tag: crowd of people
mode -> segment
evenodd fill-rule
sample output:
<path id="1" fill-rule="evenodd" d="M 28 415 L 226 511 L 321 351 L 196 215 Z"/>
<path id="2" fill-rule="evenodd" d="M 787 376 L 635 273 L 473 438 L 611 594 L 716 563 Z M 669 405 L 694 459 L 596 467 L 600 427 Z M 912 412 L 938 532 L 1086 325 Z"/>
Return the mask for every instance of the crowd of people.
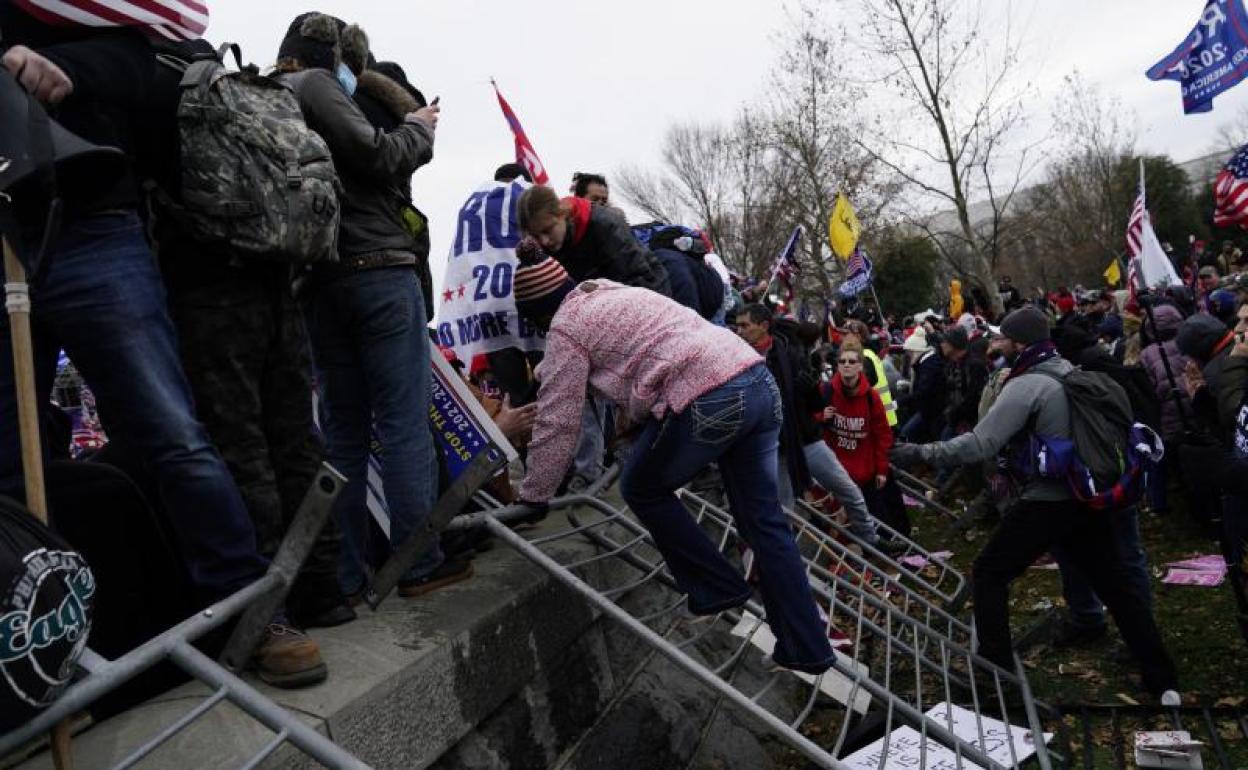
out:
<path id="1" fill-rule="evenodd" d="M 577 174 L 567 197 L 532 181 L 523 165 L 502 164 L 493 179 L 520 192 L 514 202 L 514 314 L 545 339 L 540 351 L 516 341 L 464 360 L 429 325 L 435 309 L 428 222 L 410 197 L 410 178 L 433 158 L 439 113 L 398 67 L 371 52 L 365 31 L 324 14 L 300 14 L 281 38 L 274 79 L 292 94 L 305 127 L 333 161 L 333 196 L 316 210 L 337 217 L 333 259 L 303 262 L 239 250 L 236 238 L 206 239 L 186 215 L 211 204 L 184 194 L 180 181 L 200 161 L 178 142 L 183 74 L 212 49 L 206 43 L 156 44 L 134 30 L 58 26 L 9 3 L 0 5 L 5 85 L 19 84 L 66 128 L 91 142 L 120 149 L 128 162 L 104 184 L 64 190 L 59 227 L 46 239 L 42 211 L 17 204 L 23 244 L 48 243 L 32 285 L 37 383 L 46 397 L 62 349 L 90 386 L 109 442 L 92 459 L 125 470 L 164 527 L 197 607 L 222 598 L 263 574 L 323 458 L 349 480 L 283 608 L 275 616 L 253 659 L 261 678 L 280 687 L 314 685 L 328 675 L 316 643 L 301 630 L 350 622 L 378 563 L 425 523 L 448 478 L 428 423 L 432 345 L 457 365 L 505 436 L 523 451 L 524 481 L 497 494 L 529 506 L 538 520 L 554 495 L 591 486 L 611 459 L 623 466 L 619 492 L 655 540 L 695 620 L 743 605 L 754 590 L 683 510 L 675 491 L 708 474 L 723 488 L 741 534 L 755 553 L 766 616 L 778 640 L 770 664 L 814 674 L 828 669 L 834 657 L 782 508 L 819 488 L 840 504 L 856 537 L 886 553 L 905 547 L 880 533 L 912 531 L 894 468 L 928 465 L 942 484 L 964 483 L 977 493 L 977 516 L 1000 521 L 972 571 L 980 654 L 1012 670 L 1008 584 L 1046 551 L 1058 559 L 1071 615 L 1060 640 L 1073 644 L 1105 634 L 1107 606 L 1154 694 L 1172 699 L 1179 685 L 1154 618 L 1134 496 L 1094 512 L 1065 481 L 1036 471 L 1036 438 L 1073 440 L 1076 407 L 1068 380 L 1073 369 L 1106 375 L 1129 417 L 1162 437 L 1165 459 L 1140 474 L 1144 506 L 1165 513 L 1181 478 L 1188 512 L 1223 535 L 1236 559 L 1243 557 L 1248 453 L 1248 275 L 1234 249 L 1196 270 L 1192 286 L 1134 294 L 1061 290 L 1024 299 L 1005 277 L 997 288 L 1008 314 L 994 314 L 984 287 L 951 284 L 949 310 L 898 320 L 868 308 L 816 322 L 794 318 L 768 299 L 768 284 L 731 275 L 703 232 L 667 222 L 629 226 L 602 174 Z M 432 545 L 399 581 L 398 595 L 412 599 L 471 577 L 479 538 L 459 536 Z M 23 495 L 13 366 L 7 329 L 0 350 L 0 492 Z M 364 481 L 374 452 L 390 520 L 388 537 L 371 524 Z M 67 449 L 48 409 L 49 461 Z M 75 500 L 54 494 L 53 519 L 69 519 Z M 314 172 L 293 159 L 287 171 L 290 186 Z"/>

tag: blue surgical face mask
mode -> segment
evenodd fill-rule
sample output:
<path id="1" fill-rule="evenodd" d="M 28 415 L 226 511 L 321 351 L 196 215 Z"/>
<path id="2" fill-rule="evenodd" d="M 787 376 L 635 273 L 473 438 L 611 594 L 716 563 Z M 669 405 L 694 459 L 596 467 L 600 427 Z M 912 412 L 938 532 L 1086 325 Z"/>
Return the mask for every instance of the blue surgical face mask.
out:
<path id="1" fill-rule="evenodd" d="M 357 86 L 357 78 L 347 65 L 339 62 L 336 72 L 337 79 L 346 92 L 348 96 L 353 96 Z"/>

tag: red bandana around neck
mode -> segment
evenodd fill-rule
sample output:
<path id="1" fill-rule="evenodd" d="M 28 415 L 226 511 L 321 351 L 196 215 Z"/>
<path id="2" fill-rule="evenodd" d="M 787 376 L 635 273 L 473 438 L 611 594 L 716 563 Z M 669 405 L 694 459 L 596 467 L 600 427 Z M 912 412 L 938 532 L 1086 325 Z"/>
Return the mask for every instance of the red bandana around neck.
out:
<path id="1" fill-rule="evenodd" d="M 587 231 L 591 212 L 591 203 L 586 199 L 571 196 L 563 198 L 562 202 L 570 206 L 570 217 L 572 229 L 572 245 L 577 245 L 584 237 Z"/>

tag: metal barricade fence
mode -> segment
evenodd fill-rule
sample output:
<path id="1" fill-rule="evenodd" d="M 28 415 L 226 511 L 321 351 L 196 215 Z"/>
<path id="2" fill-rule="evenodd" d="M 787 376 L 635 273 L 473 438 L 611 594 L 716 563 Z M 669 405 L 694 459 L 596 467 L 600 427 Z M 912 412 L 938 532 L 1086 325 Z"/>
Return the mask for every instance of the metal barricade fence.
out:
<path id="1" fill-rule="evenodd" d="M 678 590 L 647 532 L 626 509 L 585 493 L 552 501 L 551 510 L 565 512 L 569 526 L 528 539 L 506 527 L 506 521 L 532 514 L 522 506 L 496 507 L 496 502 L 481 497 L 489 511 L 458 519 L 452 526 L 481 524 L 725 700 L 757 721 L 820 768 L 847 768 L 846 759 L 864 750 L 878 752 L 882 762 L 905 741 L 917 741 L 921 767 L 1006 768 L 1032 762 L 1044 769 L 1066 766 L 1066 755 L 1034 736 L 1062 731 L 1057 712 L 1033 698 L 1020 662 L 1007 671 L 973 653 L 971 627 L 941 606 L 960 593 L 966 581 L 948 565 L 939 587 L 919 571 L 897 572 L 895 566 L 862 556 L 802 516 L 790 514 L 807 562 L 807 572 L 838 655 L 832 669 L 817 677 L 783 671 L 759 673 L 758 660 L 773 642 L 763 608 L 755 601 L 697 624 L 684 616 L 684 595 Z M 746 552 L 728 513 L 685 490 L 679 494 L 724 554 L 737 559 Z M 635 614 L 621 603 L 644 586 L 657 589 L 663 598 L 643 614 Z M 796 676 L 810 685 L 798 704 L 774 698 Z M 832 722 L 833 728 L 821 732 L 831 739 L 817 743 L 801 731 L 811 717 Z M 562 545 L 583 537 L 598 547 L 591 555 Z M 879 732 L 880 738 L 865 750 L 858 744 Z M 998 741 L 1004 730 L 1011 740 Z"/>

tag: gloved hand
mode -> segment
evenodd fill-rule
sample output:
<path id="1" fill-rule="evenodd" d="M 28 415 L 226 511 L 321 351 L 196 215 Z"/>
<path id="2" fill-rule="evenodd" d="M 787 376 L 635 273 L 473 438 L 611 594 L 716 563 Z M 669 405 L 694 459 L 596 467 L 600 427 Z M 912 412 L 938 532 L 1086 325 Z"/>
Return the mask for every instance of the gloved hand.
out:
<path id="1" fill-rule="evenodd" d="M 903 469 L 907 469 L 915 466 L 923 461 L 921 449 L 921 445 L 908 443 L 898 443 L 891 449 L 889 457 L 891 463 Z"/>

